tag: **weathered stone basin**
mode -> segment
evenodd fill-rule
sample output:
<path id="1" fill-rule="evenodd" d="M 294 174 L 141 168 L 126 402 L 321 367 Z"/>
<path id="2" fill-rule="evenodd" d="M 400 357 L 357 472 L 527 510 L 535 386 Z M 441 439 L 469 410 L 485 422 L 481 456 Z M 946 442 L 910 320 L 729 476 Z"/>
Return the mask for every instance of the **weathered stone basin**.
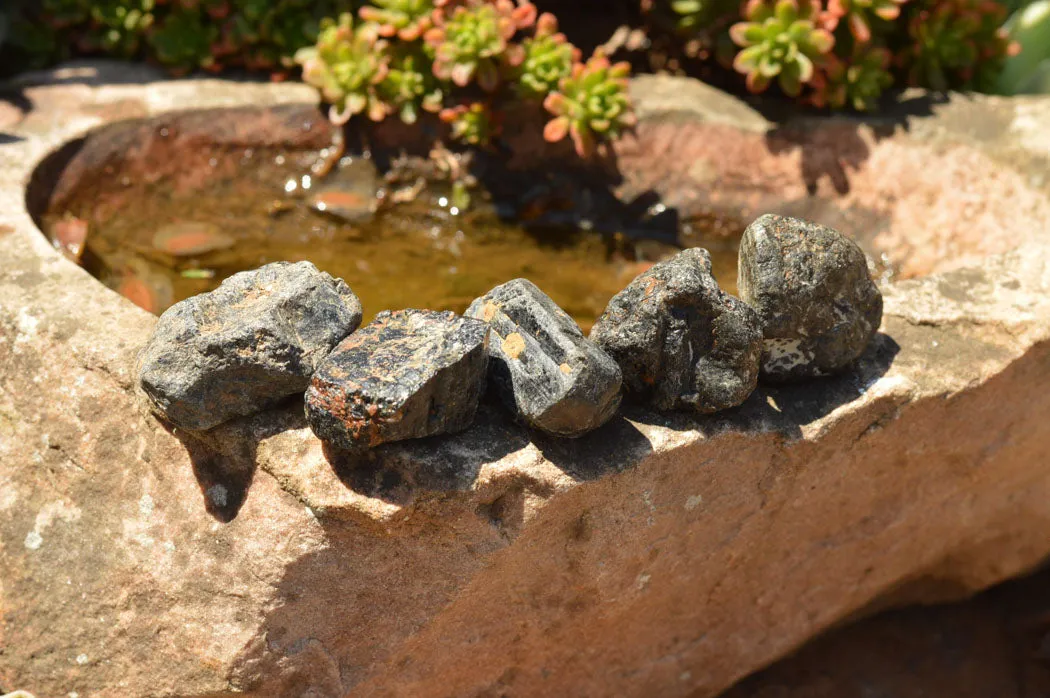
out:
<path id="1" fill-rule="evenodd" d="M 870 239 L 913 279 L 887 284 L 883 331 L 854 372 L 836 379 L 790 387 L 762 388 L 740 409 L 702 419 L 629 410 L 608 426 L 579 442 L 540 438 L 511 425 L 496 407 L 463 435 L 383 450 L 367 468 L 351 470 L 305 426 L 301 404 L 222 427 L 203 440 L 169 433 L 153 420 L 133 387 L 133 366 L 155 320 L 55 252 L 31 221 L 25 194 L 31 173 L 47 155 L 97 124 L 193 105 L 200 108 L 309 103 L 308 88 L 197 80 L 158 82 L 105 66 L 47 74 L 24 89 L 25 109 L 0 111 L 0 607 L 0 688 L 46 695 L 221 696 L 681 695 L 713 696 L 834 624 L 890 606 L 959 598 L 1039 565 L 1048 556 L 1050 368 L 1050 180 L 1050 100 L 954 98 L 943 105 L 919 94 L 877 124 L 841 118 L 797 120 L 774 126 L 744 105 L 696 83 L 659 77 L 635 81 L 643 123 L 616 154 L 625 199 L 653 190 L 678 211 L 772 210 L 803 215 Z"/>

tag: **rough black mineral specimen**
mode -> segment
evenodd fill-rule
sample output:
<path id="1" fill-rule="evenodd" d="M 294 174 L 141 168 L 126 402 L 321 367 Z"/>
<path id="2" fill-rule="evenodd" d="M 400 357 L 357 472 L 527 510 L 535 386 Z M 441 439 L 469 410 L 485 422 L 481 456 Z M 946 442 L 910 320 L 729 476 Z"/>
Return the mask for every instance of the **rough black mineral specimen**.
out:
<path id="1" fill-rule="evenodd" d="M 576 322 L 551 299 L 527 279 L 517 279 L 497 287 L 471 305 L 466 314 L 489 323 L 493 333 L 490 342 L 490 376 L 502 400 L 517 417 L 530 426 L 557 436 L 577 437 L 600 426 L 612 417 L 620 403 L 621 371 L 616 362 L 583 334 Z"/>
<path id="2" fill-rule="evenodd" d="M 639 276 L 624 290 L 615 296 L 592 330 L 590 338 L 619 362 L 628 396 L 663 410 L 687 410 L 709 413 L 742 404 L 756 387 L 762 335 L 757 314 L 742 301 L 722 291 L 712 275 L 710 257 L 705 249 L 686 249 L 669 260 L 657 264 Z"/>
<path id="3" fill-rule="evenodd" d="M 280 262 L 229 277 L 214 291 L 195 296 L 170 307 L 161 317 L 140 359 L 139 381 L 154 410 L 175 426 L 192 430 L 206 430 L 234 417 L 245 416 L 272 406 L 287 396 L 304 391 L 314 371 L 335 345 L 358 327 L 362 316 L 361 303 L 345 283 L 319 271 L 309 262 L 292 263 Z"/>
<path id="4" fill-rule="evenodd" d="M 487 349 L 489 327 L 483 322 L 446 312 L 406 310 L 380 313 L 373 322 L 341 342 L 317 370 L 305 395 L 308 422 L 319 438 L 345 450 L 361 450 L 385 443 L 462 431 L 472 424 L 485 381 L 488 360 Z"/>
<path id="5" fill-rule="evenodd" d="M 741 242 L 738 284 L 742 299 L 756 309 L 761 319 L 765 339 L 761 367 L 763 377 L 775 380 L 793 380 L 828 375 L 847 367 L 862 354 L 881 324 L 883 303 L 881 294 L 871 277 L 865 255 L 856 243 L 830 228 L 798 219 L 765 214 L 749 226 Z"/>

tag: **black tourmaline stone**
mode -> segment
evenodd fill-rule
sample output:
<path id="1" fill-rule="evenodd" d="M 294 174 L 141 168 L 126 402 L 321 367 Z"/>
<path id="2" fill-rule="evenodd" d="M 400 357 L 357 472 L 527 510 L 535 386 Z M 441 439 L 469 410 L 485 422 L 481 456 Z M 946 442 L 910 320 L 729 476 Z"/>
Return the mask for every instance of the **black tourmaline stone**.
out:
<path id="1" fill-rule="evenodd" d="M 488 326 L 481 321 L 460 317 L 451 312 L 406 310 L 380 313 L 373 322 L 339 344 L 317 371 L 305 396 L 308 422 L 319 438 L 345 450 L 360 450 L 386 443 L 461 431 L 471 426 L 484 388 L 487 366 Z"/>
<path id="2" fill-rule="evenodd" d="M 527 279 L 516 279 L 495 288 L 472 304 L 465 314 L 489 323 L 493 333 L 490 342 L 490 376 L 502 400 L 524 423 L 556 436 L 577 437 L 602 425 L 612 417 L 620 403 L 621 371 L 616 362 L 583 334 L 576 322 L 551 299 Z"/>
<path id="3" fill-rule="evenodd" d="M 192 430 L 205 430 L 235 417 L 251 415 L 307 388 L 313 372 L 334 346 L 358 327 L 363 313 L 360 302 L 344 282 L 320 271 L 309 262 L 290 263 L 280 262 L 229 277 L 216 290 L 189 298 L 169 308 L 161 317 L 140 359 L 139 380 L 155 411 L 176 427 Z"/>
<path id="4" fill-rule="evenodd" d="M 721 290 L 713 278 L 709 253 L 701 248 L 686 249 L 669 260 L 657 264 L 636 278 L 629 286 L 614 297 L 592 330 L 590 338 L 619 362 L 628 396 L 662 410 L 690 410 L 701 413 L 709 413 L 740 405 L 756 387 L 762 339 L 758 316 L 745 303 Z"/>
<path id="5" fill-rule="evenodd" d="M 761 319 L 765 339 L 761 368 L 763 377 L 773 380 L 795 380 L 832 374 L 847 367 L 862 354 L 881 324 L 883 298 L 871 277 L 865 255 L 856 243 L 830 228 L 798 219 L 765 214 L 747 228 L 740 247 L 738 284 L 742 299 L 756 309 Z"/>

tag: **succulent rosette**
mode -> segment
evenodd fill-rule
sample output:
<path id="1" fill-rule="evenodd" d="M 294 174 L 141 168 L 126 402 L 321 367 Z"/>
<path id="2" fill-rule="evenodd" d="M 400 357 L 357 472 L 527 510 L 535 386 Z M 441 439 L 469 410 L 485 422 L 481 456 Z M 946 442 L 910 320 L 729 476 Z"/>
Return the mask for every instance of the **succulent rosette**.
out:
<path id="1" fill-rule="evenodd" d="M 379 86 L 379 94 L 399 116 L 405 124 L 417 123 L 420 111 L 436 113 L 441 109 L 444 98 L 444 92 L 441 85 L 430 69 L 430 59 L 418 48 L 408 44 L 396 50 L 391 58 L 386 76 Z"/>
<path id="2" fill-rule="evenodd" d="M 325 101 L 331 105 L 329 115 L 334 124 L 343 124 L 356 114 L 365 113 L 374 120 L 382 120 L 389 112 L 389 108 L 378 95 L 377 87 L 387 76 L 389 69 L 386 41 L 378 38 L 374 26 L 366 23 L 356 26 L 352 15 L 345 12 L 337 22 L 330 20 L 324 21 L 316 46 L 302 49 L 296 53 L 296 62 L 302 66 L 304 80 L 318 89 Z"/>
<path id="3" fill-rule="evenodd" d="M 820 6 L 818 0 L 776 0 L 775 4 L 766 0 L 749 0 L 745 8 L 746 21 L 733 25 L 730 30 L 731 39 L 742 48 L 734 60 L 734 69 L 745 75 L 748 89 L 754 92 L 763 92 L 775 78 L 782 90 L 790 96 L 799 96 L 803 84 L 813 80 L 815 68 L 833 48 L 835 42 L 832 33 L 818 25 Z"/>
<path id="4" fill-rule="evenodd" d="M 489 144 L 497 129 L 495 120 L 488 105 L 480 101 L 467 104 L 462 104 L 440 111 L 440 119 L 451 126 L 451 136 L 454 140 L 476 146 L 485 146 Z"/>
<path id="5" fill-rule="evenodd" d="M 404 41 L 413 41 L 420 38 L 426 30 L 431 27 L 435 3 L 431 0 L 370 0 L 371 4 L 363 6 L 359 11 L 360 19 L 377 24 L 379 35 L 386 37 L 396 37 Z"/>
<path id="6" fill-rule="evenodd" d="M 814 105 L 820 107 L 841 108 L 848 106 L 858 111 L 867 111 L 873 109 L 881 95 L 894 82 L 889 70 L 892 55 L 884 48 L 863 47 L 857 49 L 850 61 L 842 61 L 836 58 L 829 59 L 823 70 L 819 71 L 813 80 L 814 92 L 810 100 Z"/>
<path id="7" fill-rule="evenodd" d="M 902 7 L 908 0 L 828 0 L 828 6 L 825 15 L 825 27 L 832 29 L 842 20 L 846 22 L 852 35 L 856 41 L 863 44 L 871 41 L 873 36 L 873 25 L 875 19 L 882 20 L 888 22 L 895 20 L 900 16 Z"/>
<path id="8" fill-rule="evenodd" d="M 937 90 L 956 88 L 987 88 L 992 86 L 1012 48 L 1007 33 L 1002 27 L 1006 12 L 1005 8 L 993 0 L 939 0 L 913 14 L 907 28 L 913 44 L 902 55 L 912 84 Z"/>
<path id="9" fill-rule="evenodd" d="M 628 77 L 631 67 L 626 63 L 611 64 L 607 57 L 598 53 L 585 64 L 577 63 L 569 76 L 562 80 L 557 91 L 548 95 L 543 105 L 555 118 L 548 122 L 544 130 L 544 137 L 551 142 L 558 142 L 567 136 L 571 138 L 579 155 L 585 157 L 593 153 L 599 139 L 614 139 L 623 131 L 634 126 L 636 122 L 628 94 Z"/>
<path id="10" fill-rule="evenodd" d="M 522 96 L 533 99 L 542 98 L 557 89 L 562 80 L 571 74 L 573 65 L 580 61 L 580 50 L 567 41 L 565 35 L 558 31 L 557 19 L 551 13 L 545 13 L 538 18 L 534 35 L 523 42 L 524 57 L 518 68 L 517 89 Z"/>
<path id="11" fill-rule="evenodd" d="M 536 7 L 528 2 L 516 4 L 511 0 L 495 0 L 486 3 L 479 0 L 462 4 L 446 3 L 435 15 L 436 26 L 425 34 L 426 43 L 434 52 L 433 72 L 438 78 L 451 81 L 459 87 L 464 87 L 475 81 L 484 91 L 493 92 L 500 85 L 501 64 L 517 66 L 525 59 L 525 52 L 520 44 L 510 44 L 511 40 L 518 31 L 532 26 L 536 19 Z"/>

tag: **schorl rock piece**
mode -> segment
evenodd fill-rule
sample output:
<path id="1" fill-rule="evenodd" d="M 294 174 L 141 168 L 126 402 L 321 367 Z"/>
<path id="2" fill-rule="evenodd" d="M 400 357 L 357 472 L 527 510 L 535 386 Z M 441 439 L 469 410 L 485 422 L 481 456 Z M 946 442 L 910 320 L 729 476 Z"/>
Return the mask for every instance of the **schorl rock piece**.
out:
<path id="1" fill-rule="evenodd" d="M 710 257 L 706 250 L 693 247 L 649 269 L 613 298 L 591 332 L 591 339 L 614 357 L 623 370 L 624 384 L 629 396 L 663 410 L 679 409 L 708 413 L 740 405 L 756 387 L 762 339 L 758 316 L 745 303 L 721 290 L 713 278 Z"/>
<path id="2" fill-rule="evenodd" d="M 306 394 L 307 419 L 319 438 L 345 450 L 360 450 L 385 443 L 462 431 L 472 424 L 484 386 L 487 367 L 488 326 L 483 322 L 447 312 L 404 310 L 380 313 L 371 324 L 344 340 L 318 369 Z"/>
<path id="3" fill-rule="evenodd" d="M 189 298 L 169 308 L 161 317 L 140 359 L 139 380 L 155 411 L 176 427 L 193 430 L 206 430 L 232 418 L 247 415 L 269 408 L 285 397 L 305 390 L 315 369 L 338 342 L 359 327 L 363 310 L 357 297 L 345 283 L 320 271 L 310 262 L 279 262 L 228 277 L 216 290 Z"/>
<path id="4" fill-rule="evenodd" d="M 798 219 L 765 214 L 747 228 L 740 246 L 738 285 L 742 299 L 756 309 L 761 319 L 765 339 L 761 367 L 762 377 L 777 380 L 795 380 L 831 374 L 848 366 L 862 354 L 881 324 L 883 305 L 882 297 L 870 274 L 865 255 L 856 243 L 830 228 Z"/>
<path id="5" fill-rule="evenodd" d="M 599 427 L 612 417 L 620 403 L 621 370 L 612 358 L 584 336 L 576 322 L 534 284 L 524 279 L 517 279 L 499 286 L 473 302 L 465 315 L 488 322 L 491 329 L 489 374 L 502 400 L 523 422 L 542 431 L 559 436 L 575 437 Z"/>

